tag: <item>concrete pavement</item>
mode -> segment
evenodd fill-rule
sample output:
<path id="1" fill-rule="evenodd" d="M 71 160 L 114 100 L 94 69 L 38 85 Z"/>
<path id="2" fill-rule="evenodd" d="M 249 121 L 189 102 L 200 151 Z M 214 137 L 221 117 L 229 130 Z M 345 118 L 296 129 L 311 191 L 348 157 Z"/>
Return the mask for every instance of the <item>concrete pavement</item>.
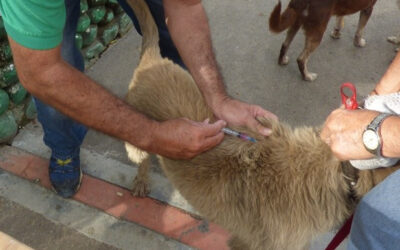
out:
<path id="1" fill-rule="evenodd" d="M 295 60 L 302 50 L 304 39 L 303 33 L 299 32 L 289 51 L 291 62 L 285 68 L 277 65 L 279 50 L 284 38 L 284 33 L 277 35 L 268 32 L 267 19 L 276 1 L 246 0 L 233 0 L 229 1 L 203 1 L 209 17 L 215 51 L 229 92 L 232 96 L 261 106 L 275 113 L 284 121 L 296 126 L 303 125 L 320 125 L 332 109 L 336 108 L 340 104 L 339 85 L 347 80 L 355 83 L 361 97 L 369 92 L 385 71 L 394 56 L 394 46 L 386 41 L 386 37 L 398 33 L 400 29 L 400 13 L 393 1 L 378 1 L 365 31 L 367 46 L 361 49 L 353 46 L 352 41 L 358 19 L 358 14 L 346 18 L 341 40 L 332 40 L 328 35 L 334 24 L 332 19 L 320 47 L 311 56 L 309 64 L 310 71 L 319 73 L 318 79 L 311 83 L 302 81 Z M 3 170 L 0 174 L 0 230 L 28 246 L 38 249 L 186 249 L 194 247 L 192 242 L 182 243 L 181 238 L 174 238 L 163 231 L 159 231 L 111 214 L 87 201 L 62 199 L 37 183 L 22 178 Z M 109 188 L 129 188 L 137 169 L 127 159 L 122 142 L 94 131 L 90 131 L 82 148 L 82 164 L 84 172 L 100 181 L 110 184 Z M 108 50 L 94 66 L 88 70 L 87 74 L 118 96 L 122 97 L 126 92 L 134 68 L 138 61 L 140 49 L 140 38 L 133 29 Z M 49 152 L 42 142 L 42 133 L 39 123 L 32 122 L 22 129 L 12 143 L 12 147 L 0 148 L 4 152 L 16 151 L 22 154 L 39 159 L 49 157 Z M 155 165 L 151 175 L 153 187 L 150 197 L 188 212 L 196 219 L 196 213 L 166 180 L 161 171 Z M 311 249 L 323 249 L 328 243 L 333 234 L 327 234 L 316 239 Z M 207 249 L 218 249 L 213 244 Z M 5 153 L 0 158 L 4 162 Z M 213 233 L 206 232 L 207 237 Z"/>

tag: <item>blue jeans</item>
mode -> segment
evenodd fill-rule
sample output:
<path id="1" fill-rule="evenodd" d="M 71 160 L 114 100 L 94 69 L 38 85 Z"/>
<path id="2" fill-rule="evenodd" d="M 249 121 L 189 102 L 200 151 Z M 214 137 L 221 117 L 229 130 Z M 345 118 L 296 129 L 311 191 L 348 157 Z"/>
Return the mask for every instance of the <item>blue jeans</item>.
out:
<path id="1" fill-rule="evenodd" d="M 361 201 L 356 210 L 354 217 L 347 249 L 352 250 L 356 249 L 361 250 L 400 249 L 400 171 L 396 171 L 396 172 L 387 177 L 384 181 L 371 190 Z"/>
<path id="2" fill-rule="evenodd" d="M 38 114 L 38 120 L 42 125 L 44 133 L 44 142 L 52 150 L 52 154 L 59 158 L 73 157 L 79 154 L 79 150 L 88 129 L 83 125 L 62 114 L 55 109 L 39 100 L 34 98 Z M 80 13 L 80 0 L 65 0 L 66 12 L 67 17 L 61 49 L 62 56 L 65 61 L 80 71 L 84 72 L 84 61 L 80 52 L 75 43 L 75 38 L 77 23 Z M 183 66 L 182 61 L 171 39 L 165 24 L 162 0 L 146 0 L 158 26 L 160 35 L 160 49 L 162 55 L 169 58 L 179 65 Z M 118 0 L 121 6 L 130 17 L 139 33 L 140 33 L 138 22 L 131 9 L 124 0 Z"/>

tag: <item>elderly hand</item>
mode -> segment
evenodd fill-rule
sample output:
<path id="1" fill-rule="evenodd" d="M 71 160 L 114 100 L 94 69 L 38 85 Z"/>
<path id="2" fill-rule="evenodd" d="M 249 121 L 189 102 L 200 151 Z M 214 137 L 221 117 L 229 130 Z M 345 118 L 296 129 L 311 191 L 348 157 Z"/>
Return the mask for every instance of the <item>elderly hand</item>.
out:
<path id="1" fill-rule="evenodd" d="M 228 124 L 236 126 L 245 126 L 252 130 L 261 134 L 262 135 L 267 136 L 271 134 L 271 130 L 261 125 L 256 119 L 256 117 L 263 117 L 276 120 L 278 119 L 276 115 L 260 107 L 260 106 L 249 104 L 227 97 L 220 101 L 217 105 L 215 105 L 213 110 L 215 115 L 220 119 L 225 120 Z"/>
<path id="2" fill-rule="evenodd" d="M 378 112 L 367 110 L 348 110 L 340 108 L 333 111 L 328 117 L 325 123 L 320 136 L 331 148 L 334 154 L 341 160 L 364 159 L 373 157 L 373 155 L 366 150 L 362 141 L 362 136 L 363 132 L 368 125 L 378 114 Z"/>

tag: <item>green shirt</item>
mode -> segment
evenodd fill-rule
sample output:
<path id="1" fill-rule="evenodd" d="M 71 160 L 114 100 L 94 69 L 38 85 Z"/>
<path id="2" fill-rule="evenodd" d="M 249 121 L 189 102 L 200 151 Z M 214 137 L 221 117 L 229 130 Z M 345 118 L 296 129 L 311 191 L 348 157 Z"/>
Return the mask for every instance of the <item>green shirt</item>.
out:
<path id="1" fill-rule="evenodd" d="M 5 27 L 8 35 L 19 44 L 25 47 L 32 49 L 42 50 L 54 48 L 60 44 L 62 40 L 64 26 L 66 17 L 64 0 L 0 0 L 0 12 L 3 18 Z"/>

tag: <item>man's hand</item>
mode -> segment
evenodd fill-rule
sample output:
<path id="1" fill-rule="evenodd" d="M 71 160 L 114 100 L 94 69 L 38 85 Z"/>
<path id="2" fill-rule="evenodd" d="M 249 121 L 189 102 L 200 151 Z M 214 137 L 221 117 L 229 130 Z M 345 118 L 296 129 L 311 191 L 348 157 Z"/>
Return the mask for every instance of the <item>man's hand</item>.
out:
<path id="1" fill-rule="evenodd" d="M 334 154 L 341 160 L 364 159 L 373 157 L 374 156 L 365 149 L 362 140 L 362 134 L 367 126 L 378 114 L 377 112 L 368 110 L 348 110 L 342 108 L 334 110 L 328 117 L 321 132 L 321 137 L 331 148 Z"/>
<path id="2" fill-rule="evenodd" d="M 271 130 L 268 128 L 262 126 L 256 119 L 256 117 L 263 117 L 275 120 L 278 120 L 277 116 L 270 112 L 260 107 L 260 106 L 248 104 L 232 98 L 226 97 L 215 105 L 213 111 L 218 118 L 225 120 L 228 124 L 236 126 L 245 126 L 256 132 L 257 132 L 265 136 L 271 135 Z"/>
<path id="3" fill-rule="evenodd" d="M 209 125 L 208 120 L 202 122 L 196 122 L 183 118 L 165 121 L 161 123 L 156 123 L 152 130 L 152 137 L 151 142 L 146 150 L 174 159 L 189 159 L 203 152 L 208 150 L 217 145 L 221 142 L 224 136 L 222 128 L 226 126 L 226 122 L 221 120 Z"/>

